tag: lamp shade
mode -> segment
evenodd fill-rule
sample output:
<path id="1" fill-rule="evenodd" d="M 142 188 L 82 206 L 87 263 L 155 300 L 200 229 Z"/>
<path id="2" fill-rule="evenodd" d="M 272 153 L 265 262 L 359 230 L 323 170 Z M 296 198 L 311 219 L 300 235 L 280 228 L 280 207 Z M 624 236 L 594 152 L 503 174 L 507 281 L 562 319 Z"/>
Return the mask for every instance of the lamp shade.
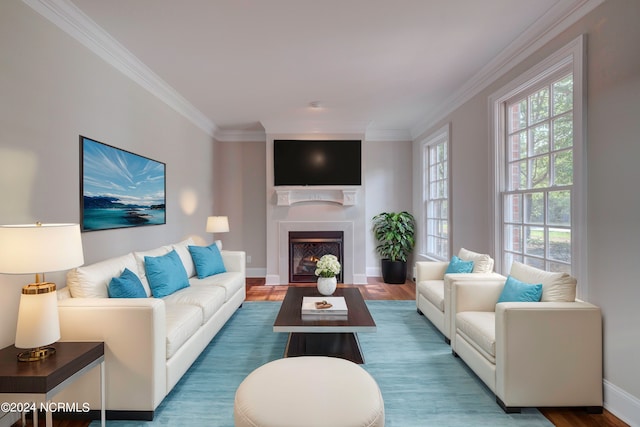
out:
<path id="1" fill-rule="evenodd" d="M 0 273 L 11 274 L 30 274 L 66 270 L 82 265 L 84 261 L 81 238 L 80 228 L 78 224 L 25 224 L 21 225 L 0 225 Z"/>
<path id="2" fill-rule="evenodd" d="M 212 233 L 229 232 L 229 225 L 227 216 L 210 216 L 207 220 L 206 231 Z"/>
<path id="3" fill-rule="evenodd" d="M 41 347 L 51 344 L 60 339 L 60 333 L 56 289 L 54 284 L 50 283 L 44 283 L 40 284 L 34 284 L 24 287 L 21 295 L 19 309 L 15 341 L 15 346 L 18 348 L 27 349 Z"/>

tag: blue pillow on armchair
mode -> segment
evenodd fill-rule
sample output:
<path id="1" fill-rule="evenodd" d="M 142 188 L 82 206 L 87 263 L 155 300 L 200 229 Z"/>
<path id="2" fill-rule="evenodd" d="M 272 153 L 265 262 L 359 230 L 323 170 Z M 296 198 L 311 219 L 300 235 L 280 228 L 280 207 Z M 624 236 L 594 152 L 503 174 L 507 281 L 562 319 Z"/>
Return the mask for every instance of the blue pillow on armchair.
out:
<path id="1" fill-rule="evenodd" d="M 196 270 L 197 278 L 202 279 L 217 274 L 227 272 L 218 246 L 215 243 L 207 247 L 195 246 L 187 246 L 191 254 Z"/>
<path id="2" fill-rule="evenodd" d="M 474 261 L 465 261 L 454 255 L 451 260 L 444 274 L 455 273 L 470 273 L 473 271 Z"/>
<path id="3" fill-rule="evenodd" d="M 501 294 L 498 300 L 498 303 L 505 302 L 540 302 L 542 295 L 542 284 L 530 284 L 524 283 L 510 276 L 508 276 Z"/>

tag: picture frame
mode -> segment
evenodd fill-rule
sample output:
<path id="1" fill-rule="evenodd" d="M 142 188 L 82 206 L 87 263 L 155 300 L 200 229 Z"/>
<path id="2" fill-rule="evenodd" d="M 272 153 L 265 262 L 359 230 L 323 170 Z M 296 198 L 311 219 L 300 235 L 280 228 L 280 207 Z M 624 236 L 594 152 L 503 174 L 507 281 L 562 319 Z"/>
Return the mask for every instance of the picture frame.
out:
<path id="1" fill-rule="evenodd" d="M 82 232 L 166 224 L 166 164 L 80 135 L 80 222 Z"/>

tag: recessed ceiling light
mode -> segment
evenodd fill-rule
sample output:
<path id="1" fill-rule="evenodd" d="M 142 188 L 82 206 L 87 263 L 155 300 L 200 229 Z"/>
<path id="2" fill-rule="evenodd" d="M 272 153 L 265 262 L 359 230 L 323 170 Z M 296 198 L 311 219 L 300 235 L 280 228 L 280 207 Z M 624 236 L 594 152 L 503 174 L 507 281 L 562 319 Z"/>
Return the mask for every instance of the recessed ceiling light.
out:
<path id="1" fill-rule="evenodd" d="M 310 107 L 316 109 L 322 108 L 322 105 L 320 101 L 313 101 L 309 103 L 309 105 Z"/>

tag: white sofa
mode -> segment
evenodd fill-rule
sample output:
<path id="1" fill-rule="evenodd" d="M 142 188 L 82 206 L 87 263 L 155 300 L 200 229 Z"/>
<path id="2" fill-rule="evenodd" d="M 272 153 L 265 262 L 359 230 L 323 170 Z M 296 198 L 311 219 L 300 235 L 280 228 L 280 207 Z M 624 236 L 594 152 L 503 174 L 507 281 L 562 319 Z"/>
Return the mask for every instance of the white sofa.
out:
<path id="1" fill-rule="evenodd" d="M 603 404 L 602 361 L 602 323 L 600 309 L 592 304 L 575 299 L 576 280 L 564 273 L 551 273 L 513 262 L 510 275 L 523 282 L 531 284 L 543 284 L 541 302 L 497 302 L 507 279 L 477 281 L 469 280 L 452 282 L 452 306 L 455 334 L 451 342 L 453 354 L 460 357 L 493 392 L 499 405 L 507 412 L 519 412 L 522 407 L 586 407 L 589 412 L 601 413 Z"/>
<path id="2" fill-rule="evenodd" d="M 482 254 L 461 248 L 458 254 L 459 258 L 466 261 L 474 261 L 472 273 L 453 273 L 445 274 L 450 262 L 438 261 L 426 261 L 416 262 L 416 304 L 418 313 L 425 315 L 438 330 L 444 335 L 445 341 L 449 343 L 454 332 L 451 328 L 451 280 L 463 280 L 467 278 L 478 280 L 502 278 L 502 276 L 493 272 L 494 261 L 488 254 Z"/>
<path id="3" fill-rule="evenodd" d="M 135 252 L 72 270 L 67 274 L 67 287 L 58 291 L 61 341 L 105 341 L 106 401 L 107 417 L 111 419 L 153 419 L 154 411 L 225 323 L 243 303 L 246 293 L 245 253 L 240 251 L 221 251 L 226 272 L 199 279 L 187 246 L 194 243 L 190 240 L 144 252 Z M 164 255 L 175 249 L 189 277 L 189 286 L 162 298 L 152 298 L 145 272 L 144 257 Z M 94 369 L 55 397 L 60 402 L 89 402 L 92 412 L 100 409 L 99 371 Z M 119 276 L 125 268 L 138 274 L 148 298 L 108 298 L 107 287 L 111 278 Z"/>

